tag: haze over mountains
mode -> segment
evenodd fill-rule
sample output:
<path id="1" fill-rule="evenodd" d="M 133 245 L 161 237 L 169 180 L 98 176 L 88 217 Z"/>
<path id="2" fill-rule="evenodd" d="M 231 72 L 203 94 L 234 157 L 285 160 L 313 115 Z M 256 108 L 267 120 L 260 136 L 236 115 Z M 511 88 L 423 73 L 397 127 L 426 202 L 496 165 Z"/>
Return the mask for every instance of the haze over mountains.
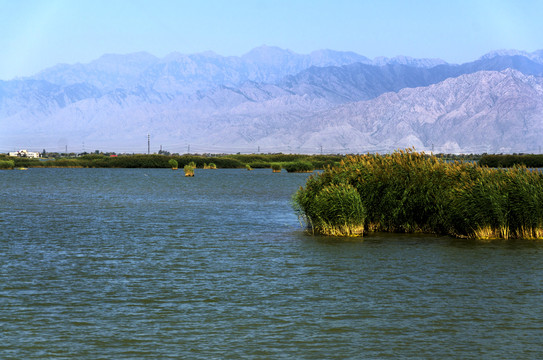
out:
<path id="1" fill-rule="evenodd" d="M 157 152 L 160 145 L 169 152 L 192 152 L 248 152 L 361 153 L 369 151 L 383 152 L 413 146 L 418 150 L 461 153 L 540 152 L 543 138 L 543 50 L 530 53 L 511 50 L 491 52 L 472 62 L 458 65 L 435 59 L 415 59 L 407 57 L 369 59 L 356 53 L 324 50 L 302 55 L 278 48 L 263 46 L 240 57 L 224 57 L 211 52 L 189 55 L 174 53 L 161 59 L 146 53 L 122 55 L 105 55 L 88 64 L 58 65 L 28 78 L 0 82 L 0 152 L 23 148 L 53 151 L 69 150 L 75 152 L 88 151 L 147 152 L 147 134 L 151 135 L 152 151 Z"/>

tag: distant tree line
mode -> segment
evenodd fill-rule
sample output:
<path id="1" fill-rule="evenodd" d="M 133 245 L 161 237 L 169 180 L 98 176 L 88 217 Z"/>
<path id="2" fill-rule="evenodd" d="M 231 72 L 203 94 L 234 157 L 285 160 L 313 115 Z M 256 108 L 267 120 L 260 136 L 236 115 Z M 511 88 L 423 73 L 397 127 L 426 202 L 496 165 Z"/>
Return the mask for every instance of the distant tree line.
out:
<path id="1" fill-rule="evenodd" d="M 529 168 L 543 168 L 543 155 L 539 154 L 511 154 L 509 155 L 501 154 L 499 155 L 483 155 L 479 161 L 479 165 L 495 168 L 507 168 L 512 167 L 516 165 L 523 165 Z"/>

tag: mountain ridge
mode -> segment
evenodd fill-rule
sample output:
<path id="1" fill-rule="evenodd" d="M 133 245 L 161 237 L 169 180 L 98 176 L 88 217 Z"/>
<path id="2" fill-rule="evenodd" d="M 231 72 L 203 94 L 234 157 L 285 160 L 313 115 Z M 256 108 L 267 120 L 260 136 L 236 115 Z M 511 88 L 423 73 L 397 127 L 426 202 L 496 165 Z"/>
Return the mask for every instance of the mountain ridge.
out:
<path id="1" fill-rule="evenodd" d="M 142 139 L 148 133 L 172 151 L 180 152 L 191 143 L 193 151 L 210 152 L 264 151 L 277 152 L 345 152 L 389 151 L 395 148 L 414 146 L 419 150 L 439 149 L 452 152 L 535 151 L 540 147 L 537 138 L 543 136 L 537 117 L 540 108 L 542 65 L 537 59 L 537 50 L 531 57 L 517 51 L 489 53 L 472 62 L 458 65 L 432 60 L 433 67 L 426 59 L 399 58 L 384 65 L 374 65 L 369 59 L 353 53 L 322 50 L 303 56 L 276 47 L 261 47 L 240 57 L 225 57 L 212 53 L 187 55 L 176 54 L 160 59 L 143 52 L 130 56 L 107 54 L 85 66 L 59 66 L 34 78 L 0 82 L 0 147 L 11 151 L 17 143 L 21 147 L 57 147 L 64 142 L 93 144 L 97 147 L 120 152 L 141 148 Z M 421 111 L 430 93 L 424 91 L 441 84 L 453 98 L 458 92 L 469 93 L 464 82 L 451 80 L 471 78 L 473 99 L 459 104 L 466 111 L 450 108 L 445 112 Z M 511 98 L 506 91 L 496 92 L 494 88 L 480 88 L 481 84 L 497 77 L 507 73 L 511 93 L 517 94 L 517 99 Z M 494 139 L 469 137 L 470 143 L 459 138 L 458 132 L 472 133 L 479 128 L 481 119 L 490 119 L 484 130 Z M 347 119 L 359 119 L 359 112 L 372 121 L 373 131 L 361 130 L 360 124 Z M 476 116 L 477 98 L 494 100 L 490 108 Z M 405 114 L 413 114 L 429 120 L 421 124 Z M 518 119 L 523 119 L 531 128 L 519 131 Z M 327 64 L 334 59 L 348 64 L 317 66 L 313 64 Z M 515 81 L 525 84 L 522 92 L 515 87 Z M 405 91 L 412 93 L 411 97 L 398 100 Z M 447 133 L 441 136 L 436 128 Z M 382 104 L 388 102 L 390 111 Z M 509 132 L 516 136 L 504 136 Z"/>

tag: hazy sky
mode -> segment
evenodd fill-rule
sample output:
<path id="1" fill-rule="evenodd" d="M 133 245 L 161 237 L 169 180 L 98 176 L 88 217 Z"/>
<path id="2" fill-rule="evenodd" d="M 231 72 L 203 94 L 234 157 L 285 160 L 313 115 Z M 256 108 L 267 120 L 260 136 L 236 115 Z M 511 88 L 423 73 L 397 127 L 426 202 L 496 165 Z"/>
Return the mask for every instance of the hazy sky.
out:
<path id="1" fill-rule="evenodd" d="M 415 57 L 437 57 L 455 63 L 471 61 L 492 50 L 501 49 L 514 49 L 532 51 L 543 48 L 543 1 L 537 0 L 372 0 L 189 0 L 0 0 L 0 79 L 6 80 L 19 76 L 27 76 L 58 63 L 87 63 L 106 53 L 122 54 L 143 51 L 162 57 L 171 52 L 193 53 L 211 50 L 222 55 L 241 55 L 258 46 L 264 45 L 277 46 L 303 54 L 320 49 L 352 51 L 368 57 L 405 55 Z"/>

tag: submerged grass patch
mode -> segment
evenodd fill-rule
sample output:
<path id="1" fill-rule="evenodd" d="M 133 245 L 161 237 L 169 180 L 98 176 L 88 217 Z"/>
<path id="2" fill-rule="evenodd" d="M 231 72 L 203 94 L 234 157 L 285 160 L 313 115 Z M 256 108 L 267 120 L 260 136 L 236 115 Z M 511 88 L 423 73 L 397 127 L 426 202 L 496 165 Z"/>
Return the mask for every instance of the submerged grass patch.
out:
<path id="1" fill-rule="evenodd" d="M 323 173 L 312 175 L 307 181 L 305 187 L 300 188 L 293 198 L 296 210 L 312 232 L 333 235 L 361 235 L 362 231 L 417 232 L 444 234 L 460 237 L 481 239 L 508 238 L 543 239 L 543 173 L 517 166 L 507 170 L 485 168 L 469 162 L 450 162 L 409 149 L 386 155 L 368 155 L 348 157 L 337 166 L 327 168 Z"/>

